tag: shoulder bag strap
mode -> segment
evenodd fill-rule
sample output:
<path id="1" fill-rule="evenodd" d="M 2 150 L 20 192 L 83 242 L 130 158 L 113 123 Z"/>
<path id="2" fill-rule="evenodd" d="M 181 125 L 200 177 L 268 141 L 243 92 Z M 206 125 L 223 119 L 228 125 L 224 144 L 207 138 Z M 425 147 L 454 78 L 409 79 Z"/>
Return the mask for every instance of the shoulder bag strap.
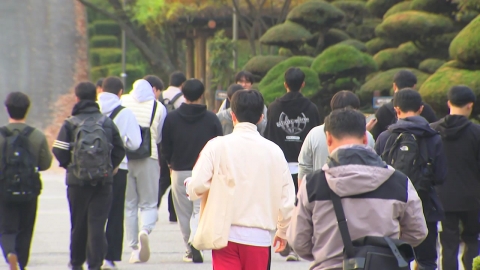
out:
<path id="1" fill-rule="evenodd" d="M 109 117 L 112 120 L 116 119 L 115 118 L 121 110 L 125 109 L 123 108 L 126 108 L 121 105 L 120 105 L 116 107 L 111 113 Z"/>
<path id="2" fill-rule="evenodd" d="M 151 127 L 153 123 L 157 107 L 157 102 L 158 101 L 154 100 L 153 108 L 151 117 L 150 126 Z"/>
<path id="3" fill-rule="evenodd" d="M 172 104 L 174 107 L 176 109 L 174 105 L 174 103 L 184 94 L 182 93 L 178 93 L 178 94 L 174 96 L 172 100 L 171 99 L 170 104 Z"/>

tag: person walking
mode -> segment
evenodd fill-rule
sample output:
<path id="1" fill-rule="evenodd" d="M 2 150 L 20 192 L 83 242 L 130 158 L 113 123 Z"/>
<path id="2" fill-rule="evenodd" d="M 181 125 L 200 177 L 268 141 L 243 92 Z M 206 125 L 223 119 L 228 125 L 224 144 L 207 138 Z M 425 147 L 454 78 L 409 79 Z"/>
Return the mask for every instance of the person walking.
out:
<path id="1" fill-rule="evenodd" d="M 61 167 L 66 169 L 67 196 L 69 201 L 71 220 L 70 269 L 77 270 L 83 269 L 83 263 L 87 260 L 89 270 L 100 270 L 106 255 L 107 247 L 105 228 L 111 205 L 113 193 L 112 189 L 113 179 L 125 155 L 124 143 L 116 126 L 111 119 L 101 114 L 96 100 L 97 96 L 95 85 L 89 82 L 81 82 L 74 88 L 77 101 L 72 111 L 72 116 L 66 119 L 59 132 L 58 136 L 53 145 L 53 152 Z"/>

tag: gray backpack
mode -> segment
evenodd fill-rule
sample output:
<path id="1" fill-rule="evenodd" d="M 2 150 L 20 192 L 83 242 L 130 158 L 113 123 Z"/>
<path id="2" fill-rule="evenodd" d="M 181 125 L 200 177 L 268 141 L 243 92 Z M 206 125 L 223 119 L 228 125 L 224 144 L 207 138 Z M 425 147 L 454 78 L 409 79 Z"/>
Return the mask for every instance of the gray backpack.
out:
<path id="1" fill-rule="evenodd" d="M 163 93 L 162 93 L 159 98 L 159 101 L 166 107 L 167 111 L 167 113 L 169 113 L 175 110 L 174 104 L 183 94 L 184 93 L 179 93 L 172 98 L 172 100 L 168 99 L 164 99 L 163 97 Z"/>
<path id="2" fill-rule="evenodd" d="M 69 119 L 69 121 L 74 127 L 73 138 L 73 142 L 71 143 L 72 155 L 71 165 L 69 167 L 74 176 L 79 180 L 95 183 L 98 181 L 102 181 L 113 175 L 113 167 L 111 163 L 111 156 L 112 146 L 103 127 L 106 117 L 102 115 L 95 117 L 90 117 L 83 120 L 74 116 Z"/>

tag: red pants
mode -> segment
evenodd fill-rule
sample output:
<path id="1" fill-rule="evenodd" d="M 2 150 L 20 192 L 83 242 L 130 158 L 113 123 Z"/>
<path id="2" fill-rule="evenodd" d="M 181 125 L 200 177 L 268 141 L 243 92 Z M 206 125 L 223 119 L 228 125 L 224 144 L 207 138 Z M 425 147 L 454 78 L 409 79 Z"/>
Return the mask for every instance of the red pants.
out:
<path id="1" fill-rule="evenodd" d="M 270 247 L 261 247 L 245 245 L 232 242 L 228 242 L 228 246 L 222 249 L 212 251 L 213 270 L 265 270 L 270 269 Z"/>

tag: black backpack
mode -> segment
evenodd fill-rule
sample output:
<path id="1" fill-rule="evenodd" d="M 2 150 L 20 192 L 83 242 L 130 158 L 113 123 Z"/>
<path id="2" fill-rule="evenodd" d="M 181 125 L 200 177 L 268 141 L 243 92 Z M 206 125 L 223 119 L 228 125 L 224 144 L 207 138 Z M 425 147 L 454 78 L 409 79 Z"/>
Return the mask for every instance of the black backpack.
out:
<path id="1" fill-rule="evenodd" d="M 0 133 L 5 139 L 3 151 L 2 164 L 0 179 L 2 195 L 5 202 L 18 203 L 26 202 L 30 201 L 40 194 L 41 187 L 40 176 L 33 156 L 30 151 L 31 147 L 30 146 L 29 137 L 34 130 L 34 128 L 27 126 L 21 132 L 17 130 L 12 132 L 5 127 L 0 127 Z"/>
<path id="2" fill-rule="evenodd" d="M 418 192 L 429 192 L 433 186 L 434 175 L 433 172 L 433 162 L 429 155 L 426 142 L 426 139 L 418 137 L 413 134 L 406 132 L 401 133 L 392 133 L 387 140 L 384 151 L 381 156 L 384 161 L 389 165 L 407 175 Z"/>
<path id="3" fill-rule="evenodd" d="M 98 182 L 102 182 L 113 175 L 113 166 L 111 163 L 111 152 L 113 147 L 109 141 L 106 132 L 103 127 L 106 117 L 102 115 L 95 117 L 89 117 L 85 119 L 81 119 L 75 116 L 69 118 L 68 121 L 74 126 L 73 139 L 71 144 L 72 154 L 71 165 L 70 163 L 69 169 L 78 180 L 88 182 L 94 185 Z"/>
<path id="4" fill-rule="evenodd" d="M 151 142 L 151 127 L 153 123 L 157 107 L 157 101 L 154 100 L 151 118 L 150 120 L 150 124 L 148 127 L 144 127 L 140 126 L 141 135 L 142 141 L 140 147 L 136 150 L 133 151 L 126 149 L 126 155 L 128 160 L 135 160 L 147 158 L 151 156 L 152 145 Z"/>
<path id="5" fill-rule="evenodd" d="M 166 99 L 163 98 L 163 93 L 162 93 L 159 98 L 159 101 L 166 107 L 167 111 L 167 113 L 169 113 L 175 110 L 174 104 L 183 94 L 184 93 L 179 93 L 172 98 L 172 100 Z"/>

